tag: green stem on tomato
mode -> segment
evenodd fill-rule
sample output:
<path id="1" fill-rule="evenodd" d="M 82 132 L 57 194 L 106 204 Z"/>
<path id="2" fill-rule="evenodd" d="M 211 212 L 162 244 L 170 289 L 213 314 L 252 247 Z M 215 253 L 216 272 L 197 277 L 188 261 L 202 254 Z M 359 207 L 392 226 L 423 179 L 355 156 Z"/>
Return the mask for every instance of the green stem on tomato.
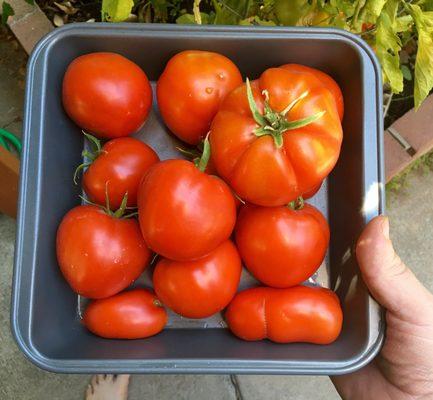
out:
<path id="1" fill-rule="evenodd" d="M 308 96 L 308 91 L 304 92 L 290 103 L 282 112 L 277 112 L 272 109 L 269 103 L 269 92 L 265 90 L 261 93 L 265 97 L 264 102 L 264 112 L 262 116 L 256 104 L 249 79 L 247 77 L 246 84 L 247 98 L 252 115 L 255 121 L 259 126 L 254 130 L 254 134 L 258 137 L 268 135 L 272 136 L 276 147 L 281 148 L 283 144 L 283 134 L 289 130 L 297 129 L 308 125 L 314 122 L 320 118 L 326 113 L 325 109 L 307 117 L 296 120 L 290 121 L 287 118 L 287 114 L 302 100 Z"/>
<path id="2" fill-rule="evenodd" d="M 210 144 L 209 139 L 209 132 L 203 142 L 203 150 L 202 154 L 200 158 L 196 163 L 197 168 L 202 172 L 205 172 L 207 166 L 210 158 L 211 152 Z"/>
<path id="3" fill-rule="evenodd" d="M 287 206 L 293 210 L 296 211 L 300 210 L 304 208 L 305 202 L 302 196 L 300 196 L 295 200 L 291 201 Z"/>

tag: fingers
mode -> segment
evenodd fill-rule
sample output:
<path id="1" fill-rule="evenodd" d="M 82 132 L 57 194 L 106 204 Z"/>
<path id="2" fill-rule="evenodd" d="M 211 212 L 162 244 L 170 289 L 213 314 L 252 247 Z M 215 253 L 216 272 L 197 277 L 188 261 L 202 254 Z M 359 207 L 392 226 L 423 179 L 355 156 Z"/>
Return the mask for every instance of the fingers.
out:
<path id="1" fill-rule="evenodd" d="M 382 215 L 372 220 L 366 227 L 358 241 L 356 251 L 358 261 L 364 281 L 375 299 L 384 307 L 407 321 L 415 322 L 426 315 L 430 315 L 433 304 L 433 297 L 401 260 L 395 252 L 389 236 L 389 223 L 387 218 Z"/>

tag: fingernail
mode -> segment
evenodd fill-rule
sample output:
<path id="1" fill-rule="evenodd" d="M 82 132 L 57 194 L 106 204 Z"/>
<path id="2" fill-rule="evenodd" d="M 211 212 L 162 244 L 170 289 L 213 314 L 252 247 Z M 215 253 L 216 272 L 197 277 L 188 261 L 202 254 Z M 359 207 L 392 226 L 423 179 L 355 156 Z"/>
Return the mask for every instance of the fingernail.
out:
<path id="1" fill-rule="evenodd" d="M 387 217 L 383 216 L 382 219 L 382 232 L 384 236 L 386 239 L 390 239 L 389 228 L 389 221 Z"/>

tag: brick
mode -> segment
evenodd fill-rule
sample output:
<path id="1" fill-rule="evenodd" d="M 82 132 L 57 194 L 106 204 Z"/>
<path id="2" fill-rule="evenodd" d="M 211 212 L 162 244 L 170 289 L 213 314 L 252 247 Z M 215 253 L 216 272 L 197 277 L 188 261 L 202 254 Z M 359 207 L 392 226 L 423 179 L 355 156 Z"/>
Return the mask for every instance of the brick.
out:
<path id="1" fill-rule="evenodd" d="M 386 131 L 384 135 L 385 166 L 385 170 L 386 182 L 389 182 L 392 178 L 398 174 L 412 162 L 412 158 L 396 140 Z"/>
<path id="2" fill-rule="evenodd" d="M 40 39 L 54 28 L 50 21 L 37 5 L 29 5 L 23 0 L 11 0 L 9 1 L 16 15 L 9 17 L 8 24 L 10 28 L 26 52 L 29 54 Z"/>

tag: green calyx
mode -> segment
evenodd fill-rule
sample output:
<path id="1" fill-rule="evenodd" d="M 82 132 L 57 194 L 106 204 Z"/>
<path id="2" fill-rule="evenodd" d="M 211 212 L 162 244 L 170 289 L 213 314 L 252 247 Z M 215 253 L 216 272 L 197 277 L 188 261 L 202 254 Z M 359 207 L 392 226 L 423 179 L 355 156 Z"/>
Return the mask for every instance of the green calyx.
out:
<path id="1" fill-rule="evenodd" d="M 209 132 L 203 141 L 203 150 L 201 156 L 194 159 L 193 161 L 196 166 L 201 172 L 205 172 L 207 166 L 210 158 L 211 152 L 209 137 L 210 132 Z"/>
<path id="2" fill-rule="evenodd" d="M 84 135 L 90 143 L 91 150 L 86 150 L 86 149 L 82 151 L 82 156 L 88 160 L 79 165 L 76 169 L 74 173 L 73 180 L 74 184 L 78 184 L 77 182 L 78 174 L 84 169 L 90 166 L 103 151 L 101 145 L 101 141 L 95 137 L 83 131 L 82 131 Z"/>
<path id="3" fill-rule="evenodd" d="M 305 202 L 302 196 L 300 196 L 295 200 L 292 201 L 286 206 L 295 211 L 297 211 L 303 209 L 304 207 Z"/>
<path id="4" fill-rule="evenodd" d="M 82 196 L 79 196 L 84 203 L 92 205 L 97 207 L 104 211 L 108 215 L 114 218 L 125 219 L 133 217 L 137 215 L 136 207 L 127 207 L 128 196 L 128 192 L 125 193 L 122 199 L 120 206 L 117 210 L 113 211 L 111 209 L 109 197 L 108 192 L 108 180 L 105 186 L 105 199 L 106 203 L 105 206 L 97 204 Z"/>
<path id="5" fill-rule="evenodd" d="M 326 111 L 320 111 L 312 115 L 298 120 L 290 121 L 287 118 L 288 112 L 301 100 L 308 96 L 308 91 L 303 93 L 293 101 L 281 112 L 277 112 L 272 109 L 269 104 L 269 94 L 265 89 L 262 93 L 265 97 L 263 114 L 261 114 L 254 99 L 249 79 L 247 77 L 246 83 L 248 103 L 254 119 L 259 126 L 254 131 L 255 135 L 259 137 L 266 135 L 271 135 L 277 148 L 280 148 L 283 144 L 283 134 L 287 131 L 300 128 L 308 125 L 322 117 Z"/>

